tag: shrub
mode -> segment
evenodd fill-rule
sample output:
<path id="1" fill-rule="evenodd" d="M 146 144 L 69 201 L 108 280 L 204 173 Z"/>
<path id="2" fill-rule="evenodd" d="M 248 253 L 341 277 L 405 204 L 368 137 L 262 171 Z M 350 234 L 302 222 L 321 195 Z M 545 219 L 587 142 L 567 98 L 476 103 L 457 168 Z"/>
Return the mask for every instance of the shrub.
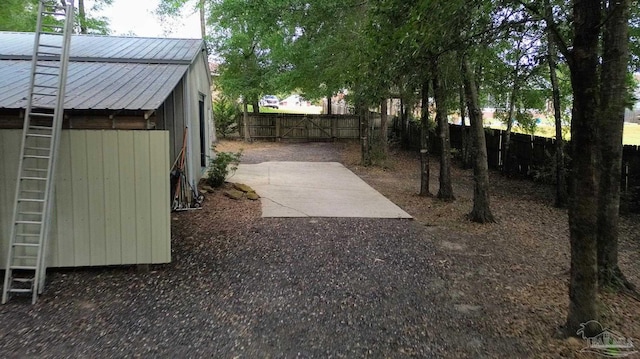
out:
<path id="1" fill-rule="evenodd" d="M 237 131 L 237 120 L 240 114 L 240 110 L 237 104 L 224 95 L 223 95 L 213 102 L 213 114 L 217 132 L 223 137 L 227 137 L 228 135 Z"/>
<path id="2" fill-rule="evenodd" d="M 219 187 L 223 185 L 231 172 L 231 176 L 236 171 L 242 155 L 242 151 L 234 153 L 230 152 L 215 152 L 215 145 L 213 149 L 215 156 L 210 159 L 206 178 L 207 184 L 213 187 Z"/>

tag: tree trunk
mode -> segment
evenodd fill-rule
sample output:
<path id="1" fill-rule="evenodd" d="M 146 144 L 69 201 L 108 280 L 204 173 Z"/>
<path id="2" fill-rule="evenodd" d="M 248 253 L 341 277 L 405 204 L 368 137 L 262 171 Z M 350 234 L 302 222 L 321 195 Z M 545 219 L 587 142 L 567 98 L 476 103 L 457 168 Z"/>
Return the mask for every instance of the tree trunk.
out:
<path id="1" fill-rule="evenodd" d="M 358 106 L 360 121 L 361 145 L 361 161 L 363 166 L 371 166 L 372 162 L 371 155 L 370 133 L 369 118 L 370 117 L 368 108 L 364 104 L 359 104 Z"/>
<path id="2" fill-rule="evenodd" d="M 504 139 L 502 153 L 502 173 L 509 173 L 509 150 L 514 117 L 515 111 L 515 104 L 517 96 L 518 88 L 518 66 L 516 66 L 514 81 L 509 101 L 509 110 L 507 116 L 507 127 L 504 133 Z"/>
<path id="3" fill-rule="evenodd" d="M 380 104 L 381 112 L 381 116 L 380 139 L 380 143 L 382 151 L 383 157 L 385 160 L 388 156 L 388 147 L 389 149 L 388 142 L 388 113 L 387 99 L 383 99 Z"/>
<path id="4" fill-rule="evenodd" d="M 253 114 L 258 114 L 260 113 L 259 106 L 259 101 L 257 100 L 253 100 L 252 103 Z"/>
<path id="5" fill-rule="evenodd" d="M 517 58 L 513 73 L 513 81 L 511 91 L 509 98 L 509 107 L 507 115 L 507 127 L 504 133 L 504 138 L 501 155 L 502 159 L 502 173 L 509 173 L 509 155 L 510 157 L 509 151 L 511 139 L 511 135 L 514 121 L 516 102 L 517 101 L 520 84 L 520 59 L 522 58 L 521 47 L 523 39 L 518 39 L 516 48 Z"/>
<path id="6" fill-rule="evenodd" d="M 600 97 L 600 126 L 598 134 L 601 160 L 600 186 L 598 214 L 597 250 L 598 254 L 598 276 L 600 288 L 620 289 L 624 288 L 631 289 L 631 285 L 624 276 L 618 265 L 618 250 L 620 186 L 622 163 L 622 159 L 625 100 L 627 96 L 626 79 L 629 49 L 628 40 L 629 36 L 628 25 L 630 0 L 609 1 L 608 20 L 605 24 L 603 42 L 602 75 Z"/>
<path id="7" fill-rule="evenodd" d="M 552 87 L 552 93 L 554 113 L 556 138 L 555 148 L 556 170 L 556 187 L 555 206 L 559 208 L 565 208 L 568 203 L 568 196 L 567 191 L 564 149 L 564 142 L 562 134 L 562 129 L 561 106 L 559 85 L 557 75 L 557 52 L 553 36 L 550 34 L 547 35 L 549 44 L 548 53 L 548 61 L 550 72 L 550 79 Z"/>
<path id="8" fill-rule="evenodd" d="M 333 96 L 329 95 L 326 97 L 327 105 L 327 114 L 331 115 L 332 113 L 332 97 Z"/>
<path id="9" fill-rule="evenodd" d="M 199 9 L 200 23 L 201 33 L 202 39 L 206 39 L 206 23 L 205 4 L 205 0 L 200 0 L 198 5 Z"/>
<path id="10" fill-rule="evenodd" d="M 452 187 L 451 172 L 451 157 L 450 140 L 448 119 L 447 96 L 447 92 L 442 83 L 440 77 L 439 66 L 437 60 L 433 60 L 432 67 L 434 96 L 436 108 L 436 119 L 438 124 L 440 145 L 440 162 L 439 185 L 439 189 L 437 197 L 445 201 L 451 201 L 455 200 Z"/>
<path id="11" fill-rule="evenodd" d="M 429 80 L 425 79 L 421 88 L 421 106 L 420 147 L 421 145 L 420 153 L 421 169 L 420 196 L 432 196 L 429 190 L 430 180 L 429 146 L 429 115 L 428 98 Z"/>
<path id="12" fill-rule="evenodd" d="M 407 110 L 404 99 L 401 96 L 400 101 L 400 141 L 403 149 L 408 149 L 408 144 L 407 127 L 408 117 Z"/>
<path id="13" fill-rule="evenodd" d="M 85 9 L 84 0 L 78 0 L 78 13 L 79 17 L 78 21 L 80 28 L 80 33 L 82 34 L 86 34 L 88 33 L 86 17 L 86 13 Z"/>
<path id="14" fill-rule="evenodd" d="M 251 140 L 249 130 L 249 119 L 248 108 L 248 104 L 246 100 L 244 100 L 243 103 L 243 132 L 244 140 L 248 142 Z"/>
<path id="15" fill-rule="evenodd" d="M 489 179 L 486 142 L 483 124 L 482 114 L 479 105 L 479 100 L 478 89 L 473 72 L 467 59 L 463 57 L 463 68 L 464 84 L 471 126 L 472 143 L 474 172 L 474 189 L 473 208 L 469 216 L 473 222 L 483 223 L 496 222 L 490 209 L 489 190 Z"/>
<path id="16" fill-rule="evenodd" d="M 459 102 L 461 122 L 461 137 L 462 145 L 461 152 L 463 168 L 470 168 L 470 152 L 469 147 L 468 129 L 466 125 L 466 119 L 464 87 L 464 85 L 460 85 L 459 90 Z"/>
<path id="17" fill-rule="evenodd" d="M 595 165 L 598 161 L 597 146 L 598 73 L 598 42 L 599 36 L 598 25 L 601 18 L 600 0 L 574 0 L 573 5 L 574 29 L 573 49 L 569 58 L 574 101 L 572 110 L 571 141 L 572 151 L 574 155 L 569 190 L 569 224 L 571 251 L 571 261 L 569 291 L 569 307 L 565 329 L 565 334 L 576 336 L 581 323 L 599 319 L 596 305 L 597 285 L 597 252 L 596 241 L 597 237 L 598 175 Z M 594 333 L 585 333 L 589 336 Z"/>

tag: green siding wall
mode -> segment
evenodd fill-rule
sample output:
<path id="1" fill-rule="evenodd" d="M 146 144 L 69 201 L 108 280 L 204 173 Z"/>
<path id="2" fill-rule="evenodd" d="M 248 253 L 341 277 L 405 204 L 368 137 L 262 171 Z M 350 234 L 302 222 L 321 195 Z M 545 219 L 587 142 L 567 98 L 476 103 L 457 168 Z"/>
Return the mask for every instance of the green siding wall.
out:
<path id="1" fill-rule="evenodd" d="M 61 139 L 55 183 L 56 187 L 52 231 L 48 249 L 48 266 L 53 267 L 66 267 L 161 263 L 171 262 L 170 245 L 169 153 L 169 131 L 63 130 Z M 21 135 L 21 130 L 0 130 L 0 264 L 4 267 L 8 247 Z"/>

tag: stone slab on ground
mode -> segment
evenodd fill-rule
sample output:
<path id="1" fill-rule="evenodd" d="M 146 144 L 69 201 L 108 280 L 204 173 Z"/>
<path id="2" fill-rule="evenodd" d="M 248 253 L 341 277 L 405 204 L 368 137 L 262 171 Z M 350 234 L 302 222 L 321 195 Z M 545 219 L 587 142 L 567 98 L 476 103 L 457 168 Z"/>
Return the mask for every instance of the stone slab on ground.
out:
<path id="1" fill-rule="evenodd" d="M 347 217 L 370 218 L 412 218 L 409 214 L 393 203 L 341 164 L 336 162 L 265 162 L 258 164 L 240 164 L 234 175 L 229 180 L 233 182 L 242 182 L 252 187 L 261 198 L 263 217 Z"/>

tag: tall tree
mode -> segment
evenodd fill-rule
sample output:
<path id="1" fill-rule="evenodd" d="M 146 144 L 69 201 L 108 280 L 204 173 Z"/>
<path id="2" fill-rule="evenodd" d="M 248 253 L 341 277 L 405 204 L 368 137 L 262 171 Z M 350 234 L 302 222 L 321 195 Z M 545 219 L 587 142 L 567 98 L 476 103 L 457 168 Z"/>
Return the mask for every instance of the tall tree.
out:
<path id="1" fill-rule="evenodd" d="M 439 184 L 439 189 L 437 197 L 445 201 L 451 201 L 455 200 L 453 192 L 451 174 L 451 158 L 448 113 L 448 90 L 444 85 L 442 80 L 443 76 L 443 72 L 438 58 L 434 57 L 431 64 L 432 70 L 434 97 L 436 108 L 436 121 L 438 125 L 438 137 L 440 144 L 440 161 Z"/>
<path id="2" fill-rule="evenodd" d="M 560 88 L 557 73 L 557 51 L 554 37 L 548 25 L 546 29 L 547 35 L 548 48 L 547 57 L 547 61 L 549 68 L 549 73 L 552 90 L 552 95 L 555 129 L 555 149 L 556 171 L 556 183 L 555 206 L 561 208 L 567 207 L 568 197 L 566 179 L 565 161 L 563 132 L 562 130 L 563 126 L 561 112 L 561 101 Z M 550 12 L 551 10 L 547 0 L 545 3 L 547 8 L 546 12 Z"/>
<path id="3" fill-rule="evenodd" d="M 462 159 L 462 163 L 464 168 L 470 168 L 470 150 L 468 129 L 466 125 L 465 95 L 464 88 L 464 84 L 461 83 L 459 86 L 459 107 L 461 122 L 461 133 L 462 147 L 461 151 Z"/>
<path id="4" fill-rule="evenodd" d="M 388 142 L 388 100 L 389 99 L 385 98 L 380 101 L 381 120 L 380 131 L 380 140 L 381 150 L 384 158 L 386 159 L 388 155 L 388 151 L 389 147 Z"/>
<path id="5" fill-rule="evenodd" d="M 86 12 L 84 4 L 84 0 L 78 0 L 78 19 L 80 31 L 78 31 L 82 34 L 87 34 L 88 29 L 86 23 Z"/>
<path id="6" fill-rule="evenodd" d="M 78 0 L 77 5 L 76 29 L 76 33 L 85 34 L 94 34 L 107 35 L 111 32 L 109 26 L 109 21 L 107 18 L 100 16 L 93 16 L 92 14 L 97 12 L 112 4 L 114 0 L 96 0 L 92 1 L 92 5 L 88 10 L 85 6 L 85 0 Z"/>
<path id="7" fill-rule="evenodd" d="M 543 15 L 535 2 L 520 2 L 532 13 L 543 17 L 548 27 L 548 33 L 566 59 L 570 70 L 573 99 L 571 130 L 572 171 L 569 180 L 569 220 L 571 251 L 571 263 L 569 293 L 570 302 L 565 329 L 566 335 L 575 335 L 581 323 L 599 319 L 596 301 L 599 280 L 603 286 L 620 287 L 626 284 L 617 264 L 617 249 L 620 164 L 624 103 L 626 97 L 625 80 L 628 57 L 628 34 L 630 2 L 626 0 L 572 0 L 571 5 L 571 41 L 566 41 L 567 32 L 556 18 L 560 16 L 561 2 L 550 6 L 549 2 L 545 2 Z M 596 328 L 586 328 L 591 331 Z"/>
<path id="8" fill-rule="evenodd" d="M 483 124 L 482 114 L 479 105 L 479 101 L 478 88 L 476 83 L 475 76 L 468 59 L 463 56 L 462 63 L 462 67 L 465 92 L 469 116 L 471 124 L 472 154 L 474 181 L 474 187 L 473 208 L 469 216 L 473 222 L 483 223 L 496 222 L 490 209 L 489 188 L 489 177 L 486 141 Z"/>
<path id="9" fill-rule="evenodd" d="M 420 172 L 421 176 L 420 187 L 420 196 L 430 196 L 431 194 L 429 189 L 430 181 L 429 150 L 429 83 L 428 79 L 425 79 L 421 88 L 421 97 L 420 142 Z"/>
<path id="10" fill-rule="evenodd" d="M 206 22 L 206 11 L 205 0 L 199 0 L 198 2 L 198 6 L 200 25 L 201 35 L 202 39 L 206 39 L 207 37 Z"/>
<path id="11" fill-rule="evenodd" d="M 600 287 L 618 289 L 623 288 L 632 289 L 631 285 L 624 276 L 618 265 L 619 202 L 620 198 L 620 183 L 622 168 L 622 139 L 624 124 L 624 115 L 628 97 L 627 80 L 629 52 L 629 34 L 630 0 L 614 0 L 605 2 L 606 7 L 604 11 L 603 49 L 601 71 L 600 107 L 599 112 L 600 123 L 598 136 L 600 148 L 600 181 L 597 231 L 598 275 Z"/>
<path id="12" fill-rule="evenodd" d="M 598 192 L 599 188 L 597 168 L 598 158 L 597 138 L 599 93 L 598 72 L 599 27 L 602 20 L 600 0 L 573 0 L 573 48 L 570 53 L 569 62 L 574 101 L 572 110 L 571 143 L 573 156 L 571 182 L 569 188 L 570 197 L 569 210 L 569 225 L 571 249 L 571 261 L 569 295 L 570 302 L 565 330 L 568 335 L 575 335 L 581 324 L 599 318 L 596 304 L 597 282 L 597 234 Z"/>

